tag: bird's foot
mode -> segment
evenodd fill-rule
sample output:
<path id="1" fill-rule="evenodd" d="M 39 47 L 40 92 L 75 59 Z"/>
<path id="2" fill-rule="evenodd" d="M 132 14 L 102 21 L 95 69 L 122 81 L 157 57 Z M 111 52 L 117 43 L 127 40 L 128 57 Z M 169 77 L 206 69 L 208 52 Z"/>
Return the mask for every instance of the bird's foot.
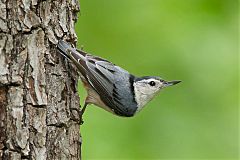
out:
<path id="1" fill-rule="evenodd" d="M 84 122 L 82 116 L 83 118 L 83 113 L 81 109 L 77 108 L 70 108 L 71 114 L 71 118 L 72 120 L 77 122 L 78 124 L 82 125 Z"/>

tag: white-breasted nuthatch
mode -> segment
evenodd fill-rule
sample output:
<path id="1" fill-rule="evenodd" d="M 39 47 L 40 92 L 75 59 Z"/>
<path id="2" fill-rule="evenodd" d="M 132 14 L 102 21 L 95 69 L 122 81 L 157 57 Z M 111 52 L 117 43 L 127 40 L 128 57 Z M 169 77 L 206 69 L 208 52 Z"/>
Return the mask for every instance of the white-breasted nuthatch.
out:
<path id="1" fill-rule="evenodd" d="M 132 117 L 138 112 L 162 89 L 168 86 L 174 85 L 182 81 L 177 80 L 171 81 L 166 81 L 158 77 L 151 76 L 137 77 L 131 74 L 127 71 L 116 65 L 106 60 L 101 58 L 76 49 L 64 41 L 60 40 L 57 46 L 58 51 L 76 65 L 76 66 L 81 74 L 80 76 L 83 84 L 87 91 L 87 95 L 84 106 L 82 110 L 82 115 L 88 104 L 94 104 L 110 112 L 119 116 L 128 117 Z"/>

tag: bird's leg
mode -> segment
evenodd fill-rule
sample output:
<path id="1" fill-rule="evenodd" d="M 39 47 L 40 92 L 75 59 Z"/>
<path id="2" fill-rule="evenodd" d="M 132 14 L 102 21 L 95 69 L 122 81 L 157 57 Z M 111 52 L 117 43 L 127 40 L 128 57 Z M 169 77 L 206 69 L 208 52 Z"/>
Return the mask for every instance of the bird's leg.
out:
<path id="1" fill-rule="evenodd" d="M 85 111 L 88 104 L 88 103 L 85 102 L 85 103 L 82 109 L 81 110 L 80 121 L 82 122 L 80 124 L 82 125 L 84 123 L 83 119 L 83 115 Z"/>
<path id="2" fill-rule="evenodd" d="M 77 108 L 70 108 L 72 116 L 71 119 L 77 122 L 81 125 L 84 123 L 82 116 L 83 117 L 84 110 L 85 112 L 86 106 L 89 104 L 87 103 L 86 102 L 81 110 Z M 75 114 L 72 113 L 72 111 L 76 111 L 78 115 L 79 118 L 75 118 L 77 117 L 73 115 Z"/>

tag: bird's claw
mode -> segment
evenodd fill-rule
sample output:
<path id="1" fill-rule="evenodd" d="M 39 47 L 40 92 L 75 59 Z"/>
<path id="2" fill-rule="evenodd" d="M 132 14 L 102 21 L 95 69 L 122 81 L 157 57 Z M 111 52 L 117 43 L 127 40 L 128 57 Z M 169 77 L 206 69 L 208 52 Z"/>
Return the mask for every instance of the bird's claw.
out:
<path id="1" fill-rule="evenodd" d="M 72 120 L 77 122 L 78 124 L 82 125 L 84 122 L 82 116 L 83 118 L 83 114 L 82 110 L 81 110 L 77 108 L 70 108 L 71 114 L 71 118 Z M 77 113 L 77 117 L 76 114 L 73 113 L 73 111 L 76 111 Z"/>

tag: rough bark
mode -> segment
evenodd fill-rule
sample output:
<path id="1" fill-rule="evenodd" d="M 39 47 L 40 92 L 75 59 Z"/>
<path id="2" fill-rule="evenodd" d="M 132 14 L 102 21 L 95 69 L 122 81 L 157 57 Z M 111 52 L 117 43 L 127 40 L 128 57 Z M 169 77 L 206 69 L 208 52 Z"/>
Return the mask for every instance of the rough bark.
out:
<path id="1" fill-rule="evenodd" d="M 76 43 L 76 35 L 74 29 L 74 24 L 77 18 L 77 13 L 80 7 L 77 0 L 0 0 L 0 159 L 8 159 L 12 160 L 19 159 L 37 159 L 41 160 L 48 159 L 80 159 L 81 151 L 80 153 L 81 142 L 79 128 L 79 124 L 72 120 L 71 116 L 70 108 L 79 108 L 79 98 L 77 92 L 77 80 L 78 76 L 75 69 L 69 65 L 67 61 L 56 53 L 56 44 L 59 39 L 67 39 Z"/>

